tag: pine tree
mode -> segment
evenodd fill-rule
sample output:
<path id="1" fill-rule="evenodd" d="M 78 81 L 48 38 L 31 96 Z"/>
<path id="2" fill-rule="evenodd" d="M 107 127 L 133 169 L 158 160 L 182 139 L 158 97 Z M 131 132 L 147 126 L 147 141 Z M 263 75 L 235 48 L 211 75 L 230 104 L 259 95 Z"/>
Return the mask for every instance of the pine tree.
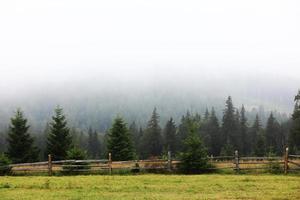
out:
<path id="1" fill-rule="evenodd" d="M 37 161 L 38 157 L 39 151 L 34 145 L 34 140 L 30 135 L 28 132 L 29 127 L 27 124 L 27 120 L 24 116 L 22 110 L 18 109 L 15 114 L 15 115 L 11 120 L 11 125 L 9 126 L 8 143 L 8 151 L 7 153 L 9 157 L 13 162 L 14 163 L 21 163 L 32 162 Z"/>
<path id="2" fill-rule="evenodd" d="M 142 136 L 142 132 L 139 131 L 137 126 L 134 120 L 130 125 L 129 128 L 129 132 L 133 141 L 134 148 L 137 152 L 138 154 L 140 147 L 139 149 L 140 145 Z"/>
<path id="3" fill-rule="evenodd" d="M 223 141 L 227 141 L 227 145 L 234 146 L 232 147 L 236 149 L 238 148 L 238 144 L 236 135 L 237 131 L 237 125 L 236 121 L 235 110 L 232 101 L 231 97 L 229 96 L 226 102 L 226 109 L 225 107 L 222 123 L 222 129 Z"/>
<path id="4" fill-rule="evenodd" d="M 209 122 L 210 118 L 210 114 L 207 108 L 206 107 L 206 111 L 205 112 L 203 121 L 200 121 L 199 126 L 199 131 L 201 139 L 202 140 L 204 145 L 208 150 L 208 152 L 211 152 L 211 143 L 212 141 L 211 136 L 209 132 L 210 132 Z"/>
<path id="5" fill-rule="evenodd" d="M 250 152 L 249 138 L 247 137 L 248 129 L 247 120 L 244 105 L 242 105 L 240 121 L 240 130 L 241 146 L 241 153 L 244 155 L 248 155 Z"/>
<path id="6" fill-rule="evenodd" d="M 99 157 L 100 153 L 100 143 L 98 138 L 98 134 L 97 132 L 92 130 L 92 128 L 89 128 L 88 135 L 88 153 L 89 157 L 94 159 Z"/>
<path id="7" fill-rule="evenodd" d="M 300 153 L 300 89 L 299 91 L 295 98 L 295 104 L 294 111 L 292 117 L 292 127 L 290 131 L 289 138 L 289 144 L 291 148 L 291 152 L 296 153 Z"/>
<path id="8" fill-rule="evenodd" d="M 200 173 L 206 171 L 209 167 L 207 153 L 206 149 L 203 144 L 201 140 L 201 139 L 197 133 L 198 126 L 193 123 L 189 125 L 188 130 L 188 135 L 183 144 L 183 150 L 179 155 L 181 162 L 179 165 L 180 172 L 192 174 L 195 173 Z"/>
<path id="9" fill-rule="evenodd" d="M 207 107 L 204 115 L 204 121 L 208 121 L 209 119 L 210 114 L 208 110 L 208 109 Z"/>
<path id="10" fill-rule="evenodd" d="M 143 137 L 144 154 L 143 152 L 143 154 L 145 158 L 151 157 L 155 156 L 154 157 L 160 156 L 162 153 L 162 144 L 163 144 L 162 140 L 161 129 L 159 125 L 159 117 L 157 113 L 156 108 L 154 108 L 151 118 L 148 123 L 147 128 Z"/>
<path id="11" fill-rule="evenodd" d="M 209 153 L 215 156 L 216 156 L 220 155 L 222 142 L 221 138 L 219 122 L 215 112 L 214 108 L 212 108 L 208 124 L 208 135 L 210 136 L 211 140 L 209 149 Z"/>
<path id="12" fill-rule="evenodd" d="M 50 124 L 50 132 L 47 139 L 47 153 L 52 155 L 53 160 L 59 160 L 66 159 L 67 155 L 67 151 L 71 149 L 73 145 L 72 144 L 72 138 L 70 134 L 69 128 L 67 127 L 67 123 L 66 118 L 63 113 L 63 109 L 58 106 L 55 110 L 55 114 L 52 118 L 52 122 Z"/>
<path id="13" fill-rule="evenodd" d="M 269 117 L 267 122 L 266 133 L 266 144 L 268 152 L 278 154 L 281 152 L 282 148 L 278 141 L 281 135 L 280 125 L 279 124 L 273 115 L 273 113 L 271 113 Z"/>
<path id="14" fill-rule="evenodd" d="M 262 157 L 266 155 L 266 141 L 265 136 L 262 130 L 260 130 L 257 135 L 256 138 L 256 143 L 254 147 L 254 154 L 257 156 Z"/>
<path id="15" fill-rule="evenodd" d="M 112 154 L 112 159 L 116 161 L 120 161 L 133 160 L 134 158 L 134 151 L 131 137 L 130 136 L 129 131 L 126 124 L 121 117 L 117 117 L 114 121 L 111 129 L 108 135 L 107 148 L 108 152 Z"/>
<path id="16" fill-rule="evenodd" d="M 164 144 L 165 150 L 170 151 L 173 153 L 176 153 L 176 142 L 177 144 L 176 135 L 176 126 L 172 118 L 170 118 L 167 122 L 163 132 L 164 138 Z"/>
<path id="17" fill-rule="evenodd" d="M 7 142 L 5 138 L 7 138 L 7 133 L 1 132 L 0 133 L 0 154 L 5 152 L 7 147 Z"/>
<path id="18" fill-rule="evenodd" d="M 253 124 L 248 133 L 248 137 L 246 138 L 248 138 L 249 146 L 250 148 L 249 153 L 256 153 L 254 152 L 255 150 L 255 146 L 256 148 L 259 132 L 260 132 L 262 128 L 260 120 L 258 114 L 256 114 L 255 120 Z"/>

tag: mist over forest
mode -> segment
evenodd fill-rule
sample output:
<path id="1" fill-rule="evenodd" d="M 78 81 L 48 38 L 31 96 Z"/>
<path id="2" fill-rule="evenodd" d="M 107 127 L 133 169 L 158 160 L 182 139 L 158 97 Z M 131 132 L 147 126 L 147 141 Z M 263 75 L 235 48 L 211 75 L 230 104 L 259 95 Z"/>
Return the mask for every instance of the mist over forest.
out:
<path id="1" fill-rule="evenodd" d="M 223 113 L 226 98 L 231 94 L 234 105 L 239 110 L 243 103 L 246 108 L 248 119 L 252 122 L 256 114 L 260 115 L 263 125 L 272 110 L 279 121 L 286 121 L 293 110 L 293 97 L 297 90 L 296 86 L 300 84 L 299 80 L 288 74 L 283 72 L 280 77 L 272 70 L 251 71 L 253 68 L 238 69 L 227 67 L 208 68 L 199 66 L 177 67 L 157 67 L 118 67 L 102 68 L 92 67 L 88 68 L 46 69 L 18 70 L 19 74 L 17 80 L 13 71 L 2 71 L 5 81 L 1 83 L 0 115 L 1 119 L 1 130 L 5 130 L 10 118 L 17 108 L 21 108 L 29 119 L 33 132 L 39 132 L 43 130 L 51 118 L 54 108 L 58 105 L 63 107 L 67 115 L 70 126 L 86 130 L 90 127 L 104 133 L 108 130 L 114 117 L 118 115 L 123 116 L 128 123 L 135 122 L 144 127 L 154 107 L 156 107 L 160 116 L 161 126 L 172 116 L 177 123 L 187 111 L 203 115 L 206 109 L 214 107 L 220 120 Z"/>

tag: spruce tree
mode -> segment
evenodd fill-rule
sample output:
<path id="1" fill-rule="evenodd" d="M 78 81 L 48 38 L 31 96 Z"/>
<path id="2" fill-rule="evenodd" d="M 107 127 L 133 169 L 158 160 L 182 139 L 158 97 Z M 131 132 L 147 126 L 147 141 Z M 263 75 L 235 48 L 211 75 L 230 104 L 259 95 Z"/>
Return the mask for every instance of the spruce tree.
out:
<path id="1" fill-rule="evenodd" d="M 254 154 L 257 156 L 262 157 L 266 155 L 266 140 L 265 136 L 263 132 L 263 130 L 260 130 L 257 135 L 256 138 L 256 144 L 254 146 Z"/>
<path id="2" fill-rule="evenodd" d="M 117 117 L 114 121 L 112 127 L 109 132 L 108 136 L 107 147 L 108 153 L 112 153 L 112 160 L 119 161 L 133 160 L 134 158 L 134 151 L 131 137 L 130 136 L 129 131 L 126 124 L 121 117 Z"/>
<path id="3" fill-rule="evenodd" d="M 50 124 L 50 132 L 47 139 L 47 153 L 52 155 L 53 160 L 62 160 L 67 158 L 67 153 L 72 147 L 72 137 L 71 137 L 69 128 L 67 127 L 67 123 L 66 118 L 63 113 L 63 109 L 58 106 L 55 110 L 55 114 L 52 118 L 52 122 Z"/>
<path id="4" fill-rule="evenodd" d="M 222 122 L 222 134 L 223 138 L 222 140 L 227 142 L 227 146 L 231 146 L 236 149 L 238 148 L 238 144 L 236 135 L 237 131 L 237 127 L 235 111 L 232 101 L 231 97 L 229 96 L 226 102 L 226 108 L 225 108 L 223 117 Z"/>
<path id="5" fill-rule="evenodd" d="M 248 155 L 250 152 L 250 148 L 251 148 L 249 143 L 248 133 L 248 128 L 246 115 L 244 105 L 242 105 L 240 120 L 240 133 L 241 143 L 241 147 L 240 152 L 241 150 L 242 155 Z"/>
<path id="6" fill-rule="evenodd" d="M 151 118 L 148 123 L 147 128 L 143 137 L 143 142 L 144 152 L 143 154 L 145 158 L 152 157 L 156 157 L 161 155 L 162 153 L 162 148 L 163 142 L 162 140 L 161 129 L 159 125 L 159 117 L 157 113 L 156 108 L 154 108 Z"/>
<path id="7" fill-rule="evenodd" d="M 260 120 L 258 114 L 256 114 L 255 120 L 253 124 L 248 133 L 248 137 L 246 138 L 248 138 L 249 146 L 250 148 L 249 153 L 253 154 L 255 150 L 255 146 L 256 148 L 259 132 L 260 132 L 262 128 Z"/>
<path id="8" fill-rule="evenodd" d="M 209 148 L 209 153 L 212 155 L 216 156 L 220 155 L 222 142 L 222 138 L 221 138 L 219 122 L 215 112 L 214 108 L 212 108 L 208 124 L 208 135 L 210 136 L 211 140 Z"/>
<path id="9" fill-rule="evenodd" d="M 181 163 L 179 164 L 179 168 L 181 172 L 190 174 L 199 173 L 206 171 L 209 167 L 208 160 L 207 152 L 201 140 L 201 139 L 197 133 L 198 126 L 194 123 L 190 124 L 189 123 L 188 131 L 188 135 L 183 144 L 183 149 L 179 156 Z"/>
<path id="10" fill-rule="evenodd" d="M 20 163 L 33 162 L 38 160 L 38 158 L 39 150 L 34 145 L 34 139 L 29 135 L 28 130 L 30 126 L 27 125 L 27 120 L 24 116 L 22 110 L 18 109 L 15 114 L 15 115 L 11 120 L 11 125 L 9 126 L 8 141 L 8 150 L 7 154 L 14 164 L 15 163 Z"/>
<path id="11" fill-rule="evenodd" d="M 279 141 L 279 139 L 281 136 L 281 132 L 279 123 L 278 123 L 273 114 L 274 113 L 271 113 L 268 119 L 266 129 L 266 144 L 268 153 L 274 153 L 278 155 L 282 150 L 283 146 L 282 148 Z"/>
<path id="12" fill-rule="evenodd" d="M 177 144 L 176 135 L 176 126 L 173 120 L 173 118 L 170 118 L 167 122 L 164 129 L 163 133 L 164 139 L 164 146 L 165 150 L 170 151 L 175 154 L 176 152 L 176 142 Z"/>
<path id="13" fill-rule="evenodd" d="M 134 149 L 137 151 L 138 154 L 139 152 L 142 135 L 142 132 L 138 130 L 138 128 L 134 120 L 130 125 L 129 128 L 129 132 L 131 136 L 131 137 L 133 140 Z"/>
<path id="14" fill-rule="evenodd" d="M 289 144 L 291 148 L 291 152 L 296 153 L 300 153 L 300 89 L 298 93 L 295 97 L 295 104 L 294 111 L 292 117 L 292 127 L 290 131 L 289 138 Z"/>
<path id="15" fill-rule="evenodd" d="M 91 158 L 95 159 L 99 157 L 100 153 L 100 143 L 98 138 L 98 134 L 97 132 L 92 130 L 92 128 L 89 128 L 88 135 L 88 156 Z"/>

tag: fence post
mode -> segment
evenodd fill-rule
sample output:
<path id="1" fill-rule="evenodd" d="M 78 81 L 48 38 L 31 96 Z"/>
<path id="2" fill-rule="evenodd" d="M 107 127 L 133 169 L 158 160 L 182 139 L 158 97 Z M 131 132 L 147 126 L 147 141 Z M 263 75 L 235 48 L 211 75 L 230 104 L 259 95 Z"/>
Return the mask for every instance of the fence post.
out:
<path id="1" fill-rule="evenodd" d="M 110 152 L 109 154 L 109 158 L 108 162 L 109 166 L 109 173 L 111 176 L 112 172 L 112 156 Z"/>
<path id="2" fill-rule="evenodd" d="M 284 161 L 284 173 L 287 174 L 288 172 L 288 166 L 289 168 L 288 163 L 288 159 L 289 155 L 288 157 L 289 148 L 287 146 L 285 150 Z"/>
<path id="3" fill-rule="evenodd" d="M 171 151 L 168 151 L 168 170 L 171 171 L 172 169 L 172 162 L 171 155 Z"/>
<path id="4" fill-rule="evenodd" d="M 236 172 L 239 172 L 240 169 L 239 164 L 239 159 L 238 150 L 236 150 L 235 153 L 235 168 Z"/>
<path id="5" fill-rule="evenodd" d="M 52 157 L 50 153 L 48 156 L 48 175 L 51 176 L 52 176 Z"/>

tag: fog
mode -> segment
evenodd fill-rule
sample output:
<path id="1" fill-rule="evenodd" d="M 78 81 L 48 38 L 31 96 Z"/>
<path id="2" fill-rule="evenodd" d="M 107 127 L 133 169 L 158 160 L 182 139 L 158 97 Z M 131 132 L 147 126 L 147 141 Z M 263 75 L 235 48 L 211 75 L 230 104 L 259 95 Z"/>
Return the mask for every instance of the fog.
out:
<path id="1" fill-rule="evenodd" d="M 172 114 L 179 115 L 188 109 L 202 111 L 207 107 L 216 106 L 221 110 L 227 96 L 231 94 L 237 107 L 244 103 L 249 110 L 263 106 L 268 110 L 275 110 L 289 114 L 293 108 L 293 98 L 300 86 L 300 2 L 296 0 L 266 0 L 240 1 L 236 0 L 188 1 L 161 0 L 143 1 L 85 1 L 63 0 L 39 1 L 30 0 L 26 1 L 0 1 L 0 109 L 2 118 L 6 121 L 16 107 L 22 107 L 34 120 L 42 118 L 46 121 L 55 105 L 62 104 L 73 119 L 84 108 L 87 116 L 97 118 L 93 108 L 107 109 L 104 113 L 114 115 L 118 113 L 131 113 L 131 118 L 145 116 L 155 105 L 165 117 Z M 138 114 L 130 111 L 147 106 L 147 109 Z"/>

